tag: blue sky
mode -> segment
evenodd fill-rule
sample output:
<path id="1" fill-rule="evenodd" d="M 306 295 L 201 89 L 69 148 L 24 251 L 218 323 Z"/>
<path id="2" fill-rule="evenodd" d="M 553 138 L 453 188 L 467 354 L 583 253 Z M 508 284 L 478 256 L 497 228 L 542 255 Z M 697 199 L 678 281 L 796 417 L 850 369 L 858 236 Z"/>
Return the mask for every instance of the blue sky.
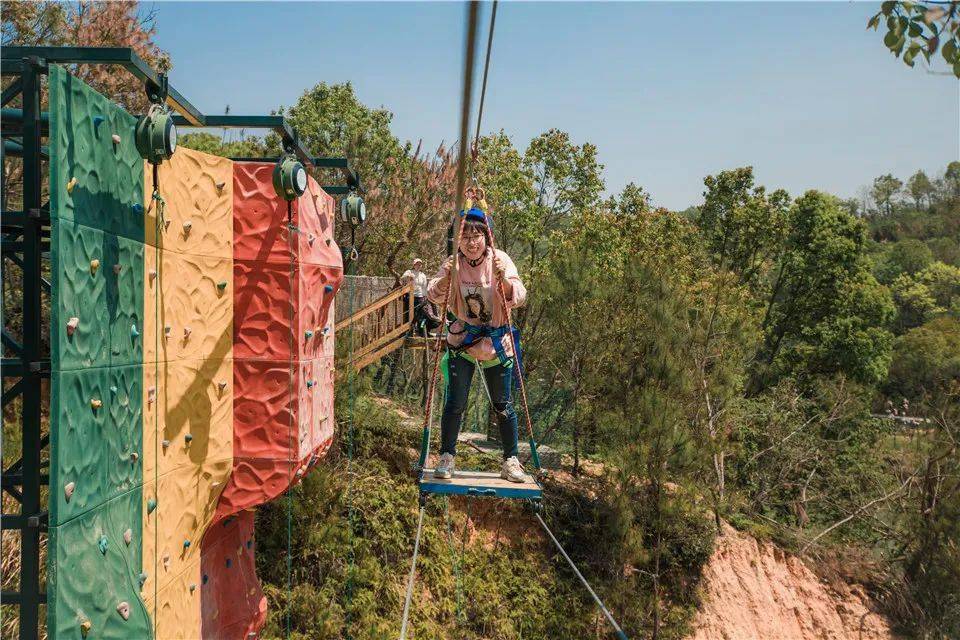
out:
<path id="1" fill-rule="evenodd" d="M 906 67 L 884 50 L 881 34 L 864 29 L 880 2 L 750 2 L 532 3 L 500 2 L 483 130 L 504 129 L 522 151 L 533 136 L 552 127 L 569 131 L 574 141 L 597 144 L 608 192 L 616 192 L 632 180 L 652 193 L 655 203 L 678 210 L 701 201 L 703 176 L 728 168 L 753 164 L 760 183 L 798 195 L 811 187 L 850 197 L 881 173 L 891 172 L 904 179 L 920 167 L 933 175 L 960 155 L 960 84 L 956 79 Z M 264 114 L 281 105 L 290 105 L 313 84 L 351 81 L 364 104 L 387 107 L 394 115 L 393 130 L 398 137 L 434 145 L 457 138 L 464 12 L 462 3 L 161 2 L 144 4 L 158 11 L 158 44 L 173 56 L 172 84 L 204 112 L 221 113 L 228 103 L 233 114 Z"/>

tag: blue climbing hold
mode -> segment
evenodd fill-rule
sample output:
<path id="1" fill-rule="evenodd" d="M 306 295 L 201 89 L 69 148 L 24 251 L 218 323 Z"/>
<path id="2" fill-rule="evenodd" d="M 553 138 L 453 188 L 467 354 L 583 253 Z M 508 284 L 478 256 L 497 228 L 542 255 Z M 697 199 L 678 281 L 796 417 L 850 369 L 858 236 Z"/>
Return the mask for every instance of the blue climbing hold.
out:
<path id="1" fill-rule="evenodd" d="M 134 338 L 139 337 L 140 334 L 135 324 L 134 323 L 131 327 L 131 337 Z"/>
<path id="2" fill-rule="evenodd" d="M 328 284 L 324 286 L 324 291 L 327 293 L 331 293 L 333 290 L 333 286 Z"/>
<path id="3" fill-rule="evenodd" d="M 108 543 L 107 537 L 102 534 L 98 541 L 98 546 L 101 554 L 106 555 Z"/>
<path id="4" fill-rule="evenodd" d="M 191 546 L 191 542 L 189 539 L 185 539 L 183 543 L 183 546 L 185 549 L 190 547 Z"/>
<path id="5" fill-rule="evenodd" d="M 142 588 L 146 580 L 147 580 L 148 574 L 144 572 L 141 572 L 138 576 L 139 583 L 141 588 Z"/>
<path id="6" fill-rule="evenodd" d="M 106 120 L 103 116 L 98 114 L 93 116 L 93 123 L 96 128 Z"/>
<path id="7" fill-rule="evenodd" d="M 148 500 L 147 505 L 148 513 L 152 513 L 156 508 L 157 506 L 157 502 L 155 499 L 152 499 Z"/>
<path id="8" fill-rule="evenodd" d="M 232 559 L 227 558 L 225 563 L 227 568 L 230 568 L 232 563 L 231 560 Z"/>
<path id="9" fill-rule="evenodd" d="M 144 209 L 142 204 L 138 203 L 134 203 L 130 205 L 130 208 L 132 212 L 139 215 L 143 213 Z"/>

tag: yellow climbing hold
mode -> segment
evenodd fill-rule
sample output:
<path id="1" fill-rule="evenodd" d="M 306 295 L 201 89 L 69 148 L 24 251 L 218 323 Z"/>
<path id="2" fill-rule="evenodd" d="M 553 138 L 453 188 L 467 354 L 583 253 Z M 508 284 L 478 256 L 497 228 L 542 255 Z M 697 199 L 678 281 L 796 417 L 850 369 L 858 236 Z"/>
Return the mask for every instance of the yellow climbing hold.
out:
<path id="1" fill-rule="evenodd" d="M 90 261 L 90 271 L 91 275 L 96 275 L 97 272 L 100 266 L 100 262 L 99 259 L 94 259 Z"/>
<path id="2" fill-rule="evenodd" d="M 98 399 L 91 399 L 90 404 L 91 404 L 91 408 L 95 410 L 100 409 L 102 406 L 102 401 Z"/>
<path id="3" fill-rule="evenodd" d="M 80 622 L 80 628 L 82 636 L 85 638 L 87 637 L 92 628 L 92 623 L 88 620 L 84 620 Z"/>
<path id="4" fill-rule="evenodd" d="M 66 186 L 68 193 L 71 193 L 78 183 L 78 182 L 77 178 L 73 177 L 72 177 Z"/>

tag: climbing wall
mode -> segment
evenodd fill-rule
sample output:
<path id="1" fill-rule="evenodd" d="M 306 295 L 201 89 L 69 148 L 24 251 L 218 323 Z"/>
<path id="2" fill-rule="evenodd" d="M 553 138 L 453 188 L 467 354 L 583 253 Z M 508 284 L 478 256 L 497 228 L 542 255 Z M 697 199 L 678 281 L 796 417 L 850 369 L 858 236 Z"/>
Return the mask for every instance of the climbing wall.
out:
<path id="1" fill-rule="evenodd" d="M 51 402 L 47 630 L 51 638 L 149 638 L 152 623 L 139 597 L 139 577 L 142 558 L 141 514 L 143 475 L 142 431 L 144 263 L 143 168 L 132 137 L 136 120 L 56 65 L 49 70 L 51 263 Z"/>
<path id="2" fill-rule="evenodd" d="M 182 148 L 157 168 L 142 161 L 133 144 L 135 119 L 56 65 L 50 67 L 51 353 L 51 439 L 47 629 L 50 638 L 248 638 L 256 635 L 266 619 L 266 602 L 254 571 L 254 507 L 282 494 L 325 454 L 333 437 L 333 300 L 342 279 L 341 253 L 333 240 L 333 201 L 311 178 L 307 193 L 289 206 L 273 192 L 270 163 L 238 163 Z"/>
<path id="3" fill-rule="evenodd" d="M 156 169 L 157 198 L 152 165 L 145 165 L 146 241 L 143 279 L 145 284 L 143 433 L 144 437 L 143 573 L 147 576 L 143 595 L 158 639 L 198 638 L 201 618 L 201 540 L 213 521 L 217 502 L 233 466 L 233 170 L 231 161 L 183 148 Z"/>
<path id="4" fill-rule="evenodd" d="M 262 626 L 262 597 L 255 572 L 242 569 L 253 561 L 252 547 L 243 539 L 245 522 L 252 521 L 252 508 L 279 496 L 328 450 L 333 434 L 333 300 L 342 280 L 342 263 L 339 249 L 333 240 L 333 200 L 310 178 L 307 193 L 289 205 L 277 197 L 272 186 L 272 163 L 234 163 L 234 374 L 235 396 L 234 421 L 234 470 L 220 500 L 217 517 L 228 519 L 204 545 L 204 578 L 217 587 L 204 592 L 203 638 L 242 637 Z M 248 615 L 237 617 L 235 607 L 248 606 Z"/>

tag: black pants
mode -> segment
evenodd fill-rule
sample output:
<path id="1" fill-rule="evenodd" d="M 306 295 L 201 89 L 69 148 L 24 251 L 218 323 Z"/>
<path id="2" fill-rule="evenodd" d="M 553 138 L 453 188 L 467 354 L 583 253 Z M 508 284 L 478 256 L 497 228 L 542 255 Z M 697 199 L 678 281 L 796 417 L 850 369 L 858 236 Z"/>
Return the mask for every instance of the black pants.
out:
<path id="1" fill-rule="evenodd" d="M 456 444 L 464 412 L 466 408 L 471 384 L 476 365 L 469 360 L 451 353 L 448 362 L 449 380 L 441 422 L 441 453 L 449 453 L 455 455 Z M 480 370 L 485 379 L 496 414 L 502 442 L 504 459 L 517 455 L 518 445 L 518 421 L 511 398 L 512 368 L 499 364 Z"/>

